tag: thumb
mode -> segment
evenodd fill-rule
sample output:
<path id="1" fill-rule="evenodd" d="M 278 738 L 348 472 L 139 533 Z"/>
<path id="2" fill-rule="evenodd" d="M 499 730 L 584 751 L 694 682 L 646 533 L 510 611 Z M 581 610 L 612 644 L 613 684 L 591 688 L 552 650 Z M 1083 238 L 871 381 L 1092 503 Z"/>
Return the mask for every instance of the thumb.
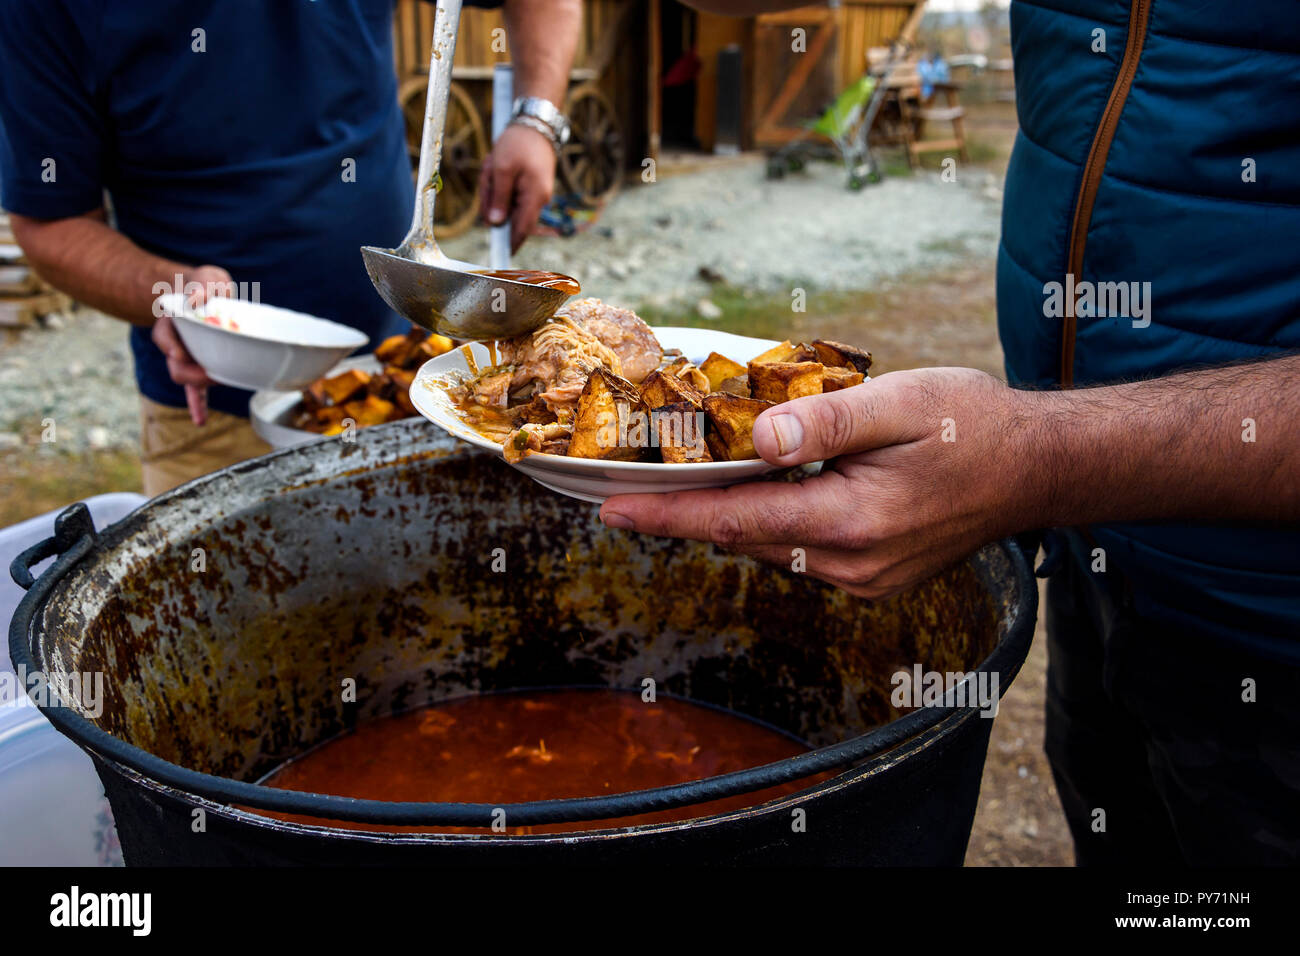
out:
<path id="1" fill-rule="evenodd" d="M 892 387 L 887 375 L 850 388 L 795 399 L 763 412 L 755 422 L 753 433 L 754 447 L 762 458 L 773 464 L 792 465 L 814 462 L 914 440 L 923 436 L 916 422 L 916 410 L 900 399 L 899 390 Z"/>

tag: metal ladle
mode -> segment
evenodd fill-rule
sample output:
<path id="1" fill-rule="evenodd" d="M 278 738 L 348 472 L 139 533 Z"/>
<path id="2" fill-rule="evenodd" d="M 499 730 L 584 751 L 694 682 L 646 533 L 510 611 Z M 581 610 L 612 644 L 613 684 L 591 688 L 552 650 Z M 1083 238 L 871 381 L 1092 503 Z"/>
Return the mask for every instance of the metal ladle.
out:
<path id="1" fill-rule="evenodd" d="M 391 307 L 417 325 L 454 338 L 481 340 L 504 339 L 527 333 L 539 327 L 560 308 L 570 295 L 560 290 L 492 276 L 473 274 L 483 267 L 450 258 L 440 250 L 433 233 L 434 212 L 455 48 L 462 4 L 461 0 L 437 0 L 433 29 L 432 52 L 413 219 L 407 236 L 395 250 L 366 246 L 361 249 L 368 275 L 378 292 Z"/>

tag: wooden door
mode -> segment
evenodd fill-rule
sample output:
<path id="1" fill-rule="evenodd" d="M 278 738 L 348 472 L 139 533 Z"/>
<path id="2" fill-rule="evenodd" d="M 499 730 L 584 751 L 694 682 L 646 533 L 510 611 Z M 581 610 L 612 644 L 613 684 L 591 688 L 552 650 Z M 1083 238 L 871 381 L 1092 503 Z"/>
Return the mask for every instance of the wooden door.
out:
<path id="1" fill-rule="evenodd" d="M 839 37 L 843 15 L 842 8 L 808 7 L 756 17 L 754 24 L 753 114 L 755 118 L 753 138 L 757 146 L 777 146 L 801 135 L 807 122 L 819 116 L 838 94 L 841 74 Z"/>

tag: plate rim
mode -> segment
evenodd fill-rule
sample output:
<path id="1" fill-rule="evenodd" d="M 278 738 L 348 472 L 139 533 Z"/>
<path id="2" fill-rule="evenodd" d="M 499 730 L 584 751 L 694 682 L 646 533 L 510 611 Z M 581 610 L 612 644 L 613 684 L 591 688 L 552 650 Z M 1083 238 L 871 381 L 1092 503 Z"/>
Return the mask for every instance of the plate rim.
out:
<path id="1" fill-rule="evenodd" d="M 369 336 L 357 329 L 339 322 L 285 307 L 244 299 L 231 299 L 250 307 L 267 309 L 309 320 L 357 337 L 358 341 L 327 344 L 274 337 L 249 331 L 231 329 L 206 322 L 187 304 L 183 293 L 170 292 L 159 297 L 159 307 L 172 319 L 185 321 L 200 328 L 224 332 L 237 338 L 287 347 L 336 351 L 340 349 L 351 351 L 369 344 Z"/>

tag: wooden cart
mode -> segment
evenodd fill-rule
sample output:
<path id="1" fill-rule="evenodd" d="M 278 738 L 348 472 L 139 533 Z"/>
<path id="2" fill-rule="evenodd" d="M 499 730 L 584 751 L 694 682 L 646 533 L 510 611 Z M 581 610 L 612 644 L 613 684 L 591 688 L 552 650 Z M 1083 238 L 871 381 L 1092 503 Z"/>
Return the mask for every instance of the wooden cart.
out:
<path id="1" fill-rule="evenodd" d="M 626 155 L 623 125 L 606 85 L 617 51 L 637 3 L 633 0 L 586 0 L 583 29 L 563 109 L 570 121 L 573 135 L 559 156 L 557 193 L 576 194 L 584 203 L 596 203 L 612 194 L 621 184 Z M 442 239 L 466 232 L 479 216 L 478 176 L 490 147 L 492 73 L 495 64 L 509 62 L 503 19 L 498 10 L 463 9 L 451 85 L 441 171 L 443 182 L 436 209 L 435 234 Z M 419 0 L 399 0 L 395 23 L 399 100 L 406 122 L 406 135 L 414 169 L 418 162 L 427 87 L 427 73 L 434 8 Z"/>

